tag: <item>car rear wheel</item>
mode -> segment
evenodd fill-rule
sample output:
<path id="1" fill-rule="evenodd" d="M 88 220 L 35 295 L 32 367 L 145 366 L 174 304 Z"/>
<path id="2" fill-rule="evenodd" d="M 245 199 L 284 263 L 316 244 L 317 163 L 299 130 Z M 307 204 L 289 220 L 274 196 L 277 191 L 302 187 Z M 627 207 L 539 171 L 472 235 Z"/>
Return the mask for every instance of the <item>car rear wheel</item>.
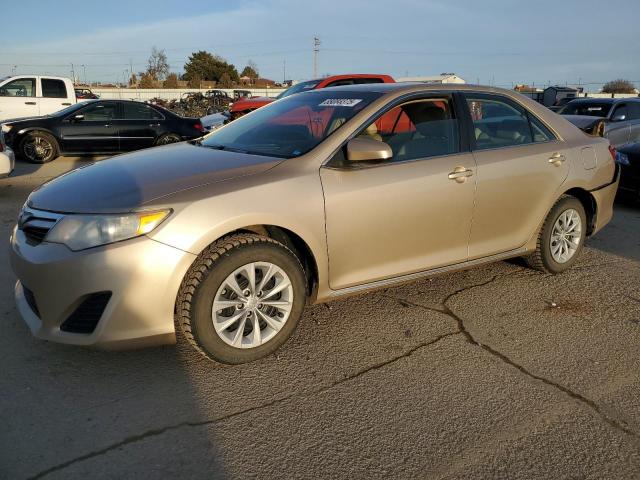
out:
<path id="1" fill-rule="evenodd" d="M 20 142 L 19 150 L 24 158 L 33 163 L 46 163 L 51 161 L 57 157 L 59 149 L 56 139 L 50 134 L 43 132 L 28 132 Z"/>
<path id="2" fill-rule="evenodd" d="M 184 335 L 197 350 L 210 359 L 223 363 L 238 364 L 256 360 L 274 352 L 290 337 L 297 325 L 306 301 L 305 277 L 299 259 L 285 246 L 270 238 L 253 234 L 240 234 L 224 238 L 207 248 L 197 259 L 184 280 L 177 301 L 177 320 Z"/>
<path id="3" fill-rule="evenodd" d="M 584 208 L 580 201 L 574 197 L 564 195 L 552 208 L 547 217 L 539 234 L 536 251 L 527 259 L 528 264 L 533 268 L 549 273 L 555 274 L 560 273 L 568 269 L 576 262 L 583 247 L 586 236 L 587 221 Z"/>
<path id="4" fill-rule="evenodd" d="M 164 134 L 159 137 L 156 141 L 156 145 L 165 145 L 173 143 L 181 142 L 182 138 L 177 134 L 173 133 L 167 133 L 169 134 Z"/>

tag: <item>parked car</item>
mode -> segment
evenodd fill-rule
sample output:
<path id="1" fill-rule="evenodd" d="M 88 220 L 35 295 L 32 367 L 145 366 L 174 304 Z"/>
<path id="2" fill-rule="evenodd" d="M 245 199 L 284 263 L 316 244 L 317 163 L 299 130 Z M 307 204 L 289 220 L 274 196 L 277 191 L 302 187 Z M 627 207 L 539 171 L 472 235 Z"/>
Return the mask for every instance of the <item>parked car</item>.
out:
<path id="1" fill-rule="evenodd" d="M 252 95 L 251 91 L 247 90 L 241 90 L 235 89 L 237 90 L 233 90 L 233 100 L 234 102 L 245 98 L 250 98 Z"/>
<path id="2" fill-rule="evenodd" d="M 606 137 L 615 148 L 631 142 L 640 141 L 640 98 L 582 98 L 573 100 L 560 109 L 558 113 L 587 133 Z"/>
<path id="3" fill-rule="evenodd" d="M 89 100 L 48 116 L 5 122 L 5 142 L 31 163 L 46 163 L 63 154 L 111 154 L 178 142 L 199 137 L 203 134 L 202 122 L 198 119 L 181 117 L 161 107 L 134 101 L 118 100 Z"/>
<path id="4" fill-rule="evenodd" d="M 588 136 L 560 116 L 514 92 L 468 85 L 398 84 L 352 85 L 292 95 L 226 125 L 199 140 L 116 157 L 66 174 L 46 183 L 29 196 L 11 236 L 10 262 L 18 280 L 14 291 L 18 310 L 36 337 L 75 345 L 120 346 L 175 342 L 175 324 L 198 351 L 219 362 L 242 363 L 264 357 L 279 348 L 294 331 L 305 306 L 425 277 L 524 255 L 534 268 L 557 275 L 574 265 L 586 239 L 609 223 L 619 175 L 607 139 Z"/>
<path id="5" fill-rule="evenodd" d="M 10 175 L 14 169 L 15 165 L 15 157 L 14 153 L 11 148 L 6 145 L 4 141 L 3 134 L 2 130 L 0 130 L 0 178 L 4 178 Z"/>
<path id="6" fill-rule="evenodd" d="M 73 83 L 69 78 L 29 75 L 20 75 L 0 79 L 0 121 L 12 118 L 32 117 L 50 114 L 60 110 L 77 102 Z"/>
<path id="7" fill-rule="evenodd" d="M 284 91 L 274 98 L 266 97 L 254 97 L 240 100 L 233 103 L 230 107 L 230 111 L 231 119 L 233 120 L 274 101 L 288 96 L 297 93 L 318 89 L 330 87 L 358 84 L 383 83 L 394 83 L 395 81 L 390 75 L 368 74 L 346 74 L 344 75 L 337 75 L 319 79 L 302 82 L 296 84 Z"/>
<path id="8" fill-rule="evenodd" d="M 100 99 L 99 95 L 96 94 L 91 91 L 91 89 L 87 88 L 75 88 L 76 96 L 77 99 L 79 100 L 96 99 Z"/>
<path id="9" fill-rule="evenodd" d="M 621 176 L 619 189 L 623 192 L 627 192 L 633 195 L 640 200 L 640 143 L 635 142 L 619 148 L 617 155 L 617 160 L 621 170 Z"/>

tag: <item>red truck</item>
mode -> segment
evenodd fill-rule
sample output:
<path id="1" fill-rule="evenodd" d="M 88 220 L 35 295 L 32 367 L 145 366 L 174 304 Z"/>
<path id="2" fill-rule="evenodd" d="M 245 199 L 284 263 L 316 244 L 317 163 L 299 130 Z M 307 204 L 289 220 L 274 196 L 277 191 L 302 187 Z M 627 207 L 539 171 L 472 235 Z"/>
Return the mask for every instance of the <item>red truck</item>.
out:
<path id="1" fill-rule="evenodd" d="M 274 98 L 264 97 L 260 97 L 244 98 L 233 103 L 230 109 L 231 118 L 232 120 L 261 107 L 276 100 L 296 93 L 329 87 L 356 84 L 379 83 L 395 83 L 395 81 L 390 75 L 372 74 L 346 74 L 332 76 L 320 79 L 305 81 L 292 86 Z"/>

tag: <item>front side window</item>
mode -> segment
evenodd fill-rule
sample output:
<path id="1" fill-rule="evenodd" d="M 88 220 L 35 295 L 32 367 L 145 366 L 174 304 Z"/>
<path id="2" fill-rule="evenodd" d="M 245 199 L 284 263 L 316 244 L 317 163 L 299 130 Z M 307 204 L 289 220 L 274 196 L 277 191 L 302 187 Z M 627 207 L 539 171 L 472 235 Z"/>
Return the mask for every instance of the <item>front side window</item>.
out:
<path id="1" fill-rule="evenodd" d="M 199 144 L 204 146 L 224 150 L 237 151 L 252 154 L 288 158 L 300 156 L 314 148 L 374 100 L 380 97 L 381 93 L 367 92 L 331 91 L 331 89 L 322 89 L 302 95 L 295 95 L 270 104 L 234 121 L 206 136 Z"/>
<path id="2" fill-rule="evenodd" d="M 117 103 L 97 103 L 99 104 L 94 104 L 78 112 L 78 114 L 84 115 L 84 121 L 107 121 L 112 120 L 117 118 Z"/>
<path id="3" fill-rule="evenodd" d="M 627 105 L 622 104 L 624 105 L 617 106 L 612 113 L 612 117 L 611 117 L 613 121 L 624 121 L 628 120 L 628 112 Z"/>
<path id="4" fill-rule="evenodd" d="M 457 153 L 460 151 L 458 124 L 450 99 L 444 98 L 434 98 L 407 102 L 388 111 L 379 117 L 358 135 L 362 138 L 367 138 L 387 143 L 393 151 L 393 157 L 388 162 L 397 162 Z"/>
<path id="5" fill-rule="evenodd" d="M 35 78 L 21 78 L 10 82 L 0 87 L 0 96 L 11 97 L 35 97 L 36 93 L 35 83 Z"/>
<path id="6" fill-rule="evenodd" d="M 611 108 L 611 103 L 574 100 L 570 102 L 560 109 L 558 113 L 562 115 L 582 115 L 600 117 L 607 117 L 608 113 Z"/>
<path id="7" fill-rule="evenodd" d="M 41 80 L 42 84 L 42 96 L 48 98 L 66 98 L 67 94 L 66 87 L 64 81 L 55 79 L 46 79 L 44 78 Z"/>
<path id="8" fill-rule="evenodd" d="M 161 114 L 152 108 L 146 105 L 141 103 L 129 102 L 125 102 L 123 105 L 123 118 L 126 120 L 143 120 L 162 119 Z"/>
<path id="9" fill-rule="evenodd" d="M 639 120 L 640 118 L 640 102 L 632 102 L 628 104 L 628 120 Z"/>
<path id="10" fill-rule="evenodd" d="M 478 150 L 529 144 L 533 142 L 532 131 L 526 111 L 519 106 L 503 99 L 489 95 L 468 95 L 467 100 L 473 123 L 473 130 L 476 146 Z"/>

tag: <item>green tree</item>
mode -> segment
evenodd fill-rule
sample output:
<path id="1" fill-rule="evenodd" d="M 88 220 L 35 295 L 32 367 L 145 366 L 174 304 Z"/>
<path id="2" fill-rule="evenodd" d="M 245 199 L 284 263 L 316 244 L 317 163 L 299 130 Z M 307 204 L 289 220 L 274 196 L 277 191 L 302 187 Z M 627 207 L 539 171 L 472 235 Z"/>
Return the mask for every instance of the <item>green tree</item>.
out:
<path id="1" fill-rule="evenodd" d="M 160 80 L 165 79 L 169 72 L 169 66 L 166 54 L 164 50 L 159 50 L 154 46 L 148 61 L 147 73 L 155 80 Z"/>
<path id="2" fill-rule="evenodd" d="M 616 79 L 605 84 L 602 89 L 602 93 L 611 93 L 632 94 L 637 92 L 633 83 L 627 80 L 621 79 Z"/>
<path id="3" fill-rule="evenodd" d="M 170 73 L 167 77 L 163 84 L 164 88 L 178 88 L 178 76 L 174 73 Z"/>
<path id="4" fill-rule="evenodd" d="M 184 78 L 190 81 L 197 76 L 203 80 L 220 82 L 223 74 L 227 73 L 232 82 L 236 82 L 240 79 L 236 68 L 221 57 L 205 51 L 199 51 L 190 55 L 188 60 L 184 67 Z"/>
<path id="5" fill-rule="evenodd" d="M 259 79 L 259 74 L 257 66 L 254 62 L 250 60 L 247 64 L 242 71 L 240 76 L 243 77 L 248 77 L 253 81 L 255 81 L 258 77 Z"/>

